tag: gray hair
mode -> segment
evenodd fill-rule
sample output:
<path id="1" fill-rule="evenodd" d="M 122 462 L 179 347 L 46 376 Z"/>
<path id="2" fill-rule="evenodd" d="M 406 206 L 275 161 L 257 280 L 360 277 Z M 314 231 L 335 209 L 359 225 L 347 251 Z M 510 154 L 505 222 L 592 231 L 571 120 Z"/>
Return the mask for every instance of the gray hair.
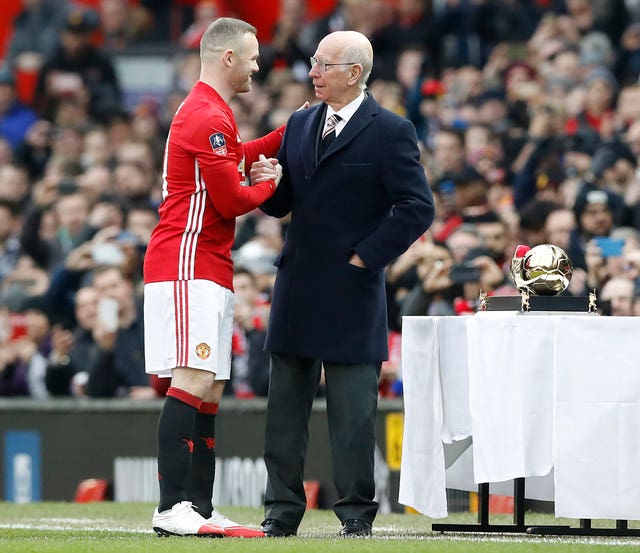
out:
<path id="1" fill-rule="evenodd" d="M 361 90 L 366 89 L 366 83 L 370 76 L 372 70 L 373 60 L 368 51 L 364 48 L 362 44 L 358 42 L 347 46 L 342 51 L 342 61 L 346 63 L 352 63 L 362 65 L 362 72 L 358 84 Z"/>
<path id="2" fill-rule="evenodd" d="M 202 36 L 200 43 L 200 56 L 202 62 L 208 61 L 211 57 L 213 53 L 223 51 L 229 49 L 233 50 L 237 49 L 243 36 L 248 33 L 256 35 L 257 31 L 255 27 L 244 21 L 237 19 L 224 17 L 218 19 L 211 23 Z"/>

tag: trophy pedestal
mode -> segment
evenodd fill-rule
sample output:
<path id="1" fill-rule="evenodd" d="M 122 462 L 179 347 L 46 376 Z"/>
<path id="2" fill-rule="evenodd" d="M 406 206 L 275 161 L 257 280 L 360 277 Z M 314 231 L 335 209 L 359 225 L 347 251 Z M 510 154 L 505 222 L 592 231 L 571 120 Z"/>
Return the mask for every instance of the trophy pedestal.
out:
<path id="1" fill-rule="evenodd" d="M 537 296 L 531 295 L 528 297 L 529 307 L 529 312 L 542 312 L 546 313 L 569 312 L 573 314 L 588 313 L 590 306 L 590 298 L 586 297 L 570 296 Z M 486 296 L 486 311 L 520 311 L 522 307 L 522 297 L 519 295 L 515 296 Z"/>

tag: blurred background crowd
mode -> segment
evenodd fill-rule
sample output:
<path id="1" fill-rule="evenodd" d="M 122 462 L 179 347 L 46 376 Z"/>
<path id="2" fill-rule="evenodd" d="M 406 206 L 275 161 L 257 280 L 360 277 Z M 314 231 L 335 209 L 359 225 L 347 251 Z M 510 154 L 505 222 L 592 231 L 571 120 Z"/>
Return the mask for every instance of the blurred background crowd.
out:
<path id="1" fill-rule="evenodd" d="M 209 23 L 219 16 L 237 16 L 257 26 L 261 45 L 260 69 L 251 92 L 234 98 L 233 107 L 244 142 L 282 125 L 293 110 L 314 97 L 307 73 L 318 40 L 333 30 L 358 30 L 371 38 L 376 59 L 368 90 L 385 107 L 410 119 L 417 129 L 424 167 L 438 206 L 434 227 L 387 269 L 390 360 L 384 364 L 380 387 L 382 397 L 402 394 L 400 358 L 401 316 L 473 314 L 480 290 L 497 295 L 517 294 L 507 272 L 516 245 L 556 244 L 568 253 L 575 269 L 567 294 L 582 296 L 595 289 L 602 315 L 640 315 L 640 0 L 306 0 L 2 0 L 0 12 L 0 396 L 153 398 L 162 395 L 165 383 L 145 376 L 141 325 L 142 261 L 160 201 L 163 147 L 173 112 L 199 76 L 198 39 Z M 262 350 L 277 255 L 288 223 L 255 212 L 239 218 L 234 248 L 236 301 L 232 380 L 226 392 L 240 398 L 267 395 L 268 359 Z"/>

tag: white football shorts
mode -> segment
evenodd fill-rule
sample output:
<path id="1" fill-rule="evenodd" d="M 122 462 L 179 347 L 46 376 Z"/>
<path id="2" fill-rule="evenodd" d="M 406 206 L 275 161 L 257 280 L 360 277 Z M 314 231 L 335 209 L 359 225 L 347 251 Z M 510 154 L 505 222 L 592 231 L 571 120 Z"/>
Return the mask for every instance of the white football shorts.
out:
<path id="1" fill-rule="evenodd" d="M 161 377 L 170 377 L 175 367 L 188 367 L 213 372 L 217 381 L 230 379 L 231 349 L 233 326 L 233 292 L 211 281 L 201 280 L 172 281 L 148 283 L 144 285 L 144 313 L 145 359 L 146 372 Z"/>

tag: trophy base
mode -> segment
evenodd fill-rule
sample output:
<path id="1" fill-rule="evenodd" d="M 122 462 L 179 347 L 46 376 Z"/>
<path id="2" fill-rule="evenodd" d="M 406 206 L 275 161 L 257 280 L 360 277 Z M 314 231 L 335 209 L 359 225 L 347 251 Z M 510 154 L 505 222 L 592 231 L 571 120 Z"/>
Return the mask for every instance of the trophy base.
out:
<path id="1" fill-rule="evenodd" d="M 589 312 L 589 298 L 585 296 L 536 296 L 530 295 L 528 299 L 529 305 L 529 311 L 556 312 Z M 520 295 L 514 296 L 486 296 L 486 311 L 522 311 L 522 299 Z"/>

